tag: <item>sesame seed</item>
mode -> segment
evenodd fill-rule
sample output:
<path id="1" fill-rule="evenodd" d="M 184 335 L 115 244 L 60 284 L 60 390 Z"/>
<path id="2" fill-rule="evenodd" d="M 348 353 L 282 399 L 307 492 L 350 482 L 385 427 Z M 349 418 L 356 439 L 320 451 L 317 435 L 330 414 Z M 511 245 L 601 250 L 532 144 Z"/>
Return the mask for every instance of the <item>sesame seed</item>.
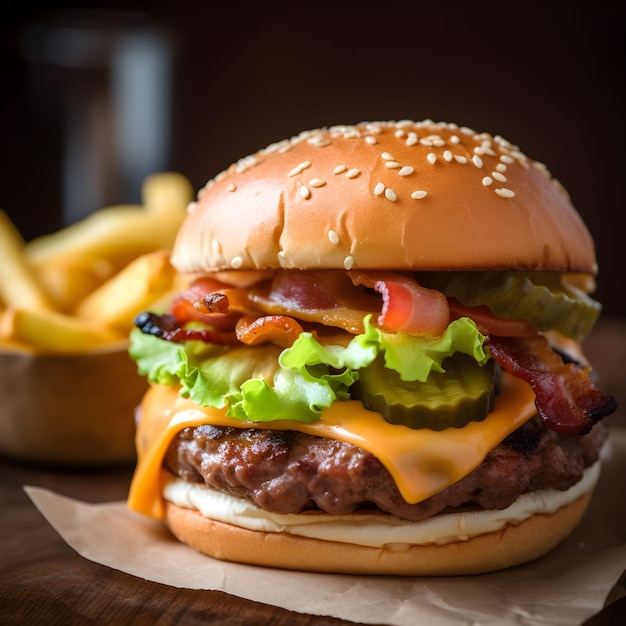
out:
<path id="1" fill-rule="evenodd" d="M 377 139 L 373 136 L 369 135 L 365 137 L 365 141 L 369 144 L 372 145 L 377 144 Z"/>
<path id="2" fill-rule="evenodd" d="M 387 152 L 383 152 L 381 155 L 381 157 L 385 160 L 389 161 L 393 161 L 395 160 L 393 156 L 389 153 Z"/>
<path id="3" fill-rule="evenodd" d="M 401 138 L 405 136 L 406 134 L 405 130 L 399 129 L 395 131 L 395 135 L 397 138 Z"/>
<path id="4" fill-rule="evenodd" d="M 232 259 L 230 264 L 233 269 L 237 269 L 241 267 L 243 264 L 243 260 L 241 256 L 237 256 Z"/>
<path id="5" fill-rule="evenodd" d="M 477 155 L 476 154 L 472 157 L 472 161 L 475 166 L 479 168 L 482 168 L 483 166 L 483 162 L 481 158 Z"/>
<path id="6" fill-rule="evenodd" d="M 417 136 L 409 136 L 405 142 L 407 146 L 412 146 L 417 144 L 418 142 L 419 144 L 419 140 Z"/>
<path id="7" fill-rule="evenodd" d="M 427 192 L 423 190 L 415 190 L 411 195 L 412 198 L 417 199 L 422 199 L 426 197 L 427 196 Z"/>
<path id="8" fill-rule="evenodd" d="M 230 192 L 234 192 L 237 188 L 235 184 L 234 183 L 230 183 L 227 189 Z"/>
<path id="9" fill-rule="evenodd" d="M 196 209 L 198 203 L 193 201 L 188 204 L 186 209 L 187 213 L 191 213 L 192 212 Z"/>
<path id="10" fill-rule="evenodd" d="M 344 268 L 347 270 L 353 269 L 352 268 L 354 264 L 354 257 L 350 255 L 348 255 L 344 260 Z"/>
<path id="11" fill-rule="evenodd" d="M 339 243 L 339 238 L 337 234 L 334 230 L 329 230 L 328 233 L 328 238 L 331 243 L 335 245 Z"/>
<path id="12" fill-rule="evenodd" d="M 451 135 L 449 138 L 449 142 L 454 145 L 458 145 L 460 142 L 460 138 L 456 135 Z"/>
<path id="13" fill-rule="evenodd" d="M 494 138 L 495 141 L 501 145 L 506 147 L 510 147 L 511 146 L 510 142 L 505 139 L 501 136 L 497 134 Z"/>
<path id="14" fill-rule="evenodd" d="M 486 186 L 488 186 L 492 184 L 493 183 L 493 179 L 491 177 L 487 176 L 485 176 L 482 180 L 482 184 Z"/>
<path id="15" fill-rule="evenodd" d="M 452 161 L 453 159 L 453 155 L 451 151 L 450 150 L 446 150 L 443 154 L 443 158 L 448 162 Z"/>
<path id="16" fill-rule="evenodd" d="M 221 246 L 220 242 L 216 239 L 212 239 L 211 242 L 211 247 L 213 252 L 217 253 L 221 253 Z"/>
<path id="17" fill-rule="evenodd" d="M 317 188 L 326 185 L 325 181 L 319 178 L 314 178 L 309 181 L 309 186 L 312 187 Z"/>
<path id="18" fill-rule="evenodd" d="M 351 168 L 353 169 L 349 169 L 346 173 L 346 178 L 352 179 L 360 175 L 361 171 L 357 168 Z"/>
<path id="19" fill-rule="evenodd" d="M 374 188 L 374 194 L 376 195 L 382 195 L 385 189 L 384 185 L 382 182 L 378 182 Z"/>
<path id="20" fill-rule="evenodd" d="M 395 193 L 392 189 L 388 188 L 386 188 L 384 192 L 386 199 L 392 201 L 396 201 L 397 197 Z"/>
<path id="21" fill-rule="evenodd" d="M 419 140 L 419 143 L 427 147 L 431 147 L 433 146 L 433 142 L 431 140 L 423 138 Z"/>
<path id="22" fill-rule="evenodd" d="M 500 182 L 506 182 L 507 179 L 506 178 L 503 174 L 497 171 L 493 171 L 495 172 L 492 172 L 492 177 L 496 180 Z"/>
<path id="23" fill-rule="evenodd" d="M 456 154 L 455 153 L 454 158 L 458 163 L 465 164 L 467 163 L 467 159 L 465 156 Z"/>
<path id="24" fill-rule="evenodd" d="M 395 161 L 386 161 L 385 163 L 385 167 L 393 169 L 396 169 L 401 167 L 400 163 L 399 163 Z"/>
<path id="25" fill-rule="evenodd" d="M 426 157 L 430 164 L 434 164 L 436 162 L 437 158 L 435 154 L 431 152 L 429 153 L 428 153 L 427 157 Z"/>
<path id="26" fill-rule="evenodd" d="M 339 165 L 333 169 L 333 174 L 337 175 L 342 173 L 346 171 L 347 169 L 348 168 L 344 165 Z"/>
<path id="27" fill-rule="evenodd" d="M 505 188 L 499 188 L 494 190 L 497 195 L 503 198 L 511 198 L 515 196 L 515 192 L 509 189 Z"/>
<path id="28" fill-rule="evenodd" d="M 440 138 L 437 138 L 433 140 L 433 145 L 437 147 L 442 147 L 446 145 L 444 140 Z"/>
<path id="29" fill-rule="evenodd" d="M 317 147 L 324 147 L 331 144 L 329 139 L 320 134 L 307 138 L 307 143 L 308 143 Z"/>
<path id="30" fill-rule="evenodd" d="M 500 161 L 504 162 L 502 163 L 510 164 L 514 163 L 514 158 L 506 154 L 502 154 L 500 157 Z"/>
<path id="31" fill-rule="evenodd" d="M 306 199 L 310 198 L 311 194 L 310 190 L 307 186 L 303 185 L 299 188 L 299 192 L 300 196 Z"/>
<path id="32" fill-rule="evenodd" d="M 503 163 L 498 163 L 496 166 L 496 171 L 501 172 L 505 172 L 507 169 L 507 165 Z"/>
<path id="33" fill-rule="evenodd" d="M 414 170 L 414 168 L 410 166 L 404 166 L 399 170 L 398 174 L 401 176 L 406 176 L 412 174 Z"/>

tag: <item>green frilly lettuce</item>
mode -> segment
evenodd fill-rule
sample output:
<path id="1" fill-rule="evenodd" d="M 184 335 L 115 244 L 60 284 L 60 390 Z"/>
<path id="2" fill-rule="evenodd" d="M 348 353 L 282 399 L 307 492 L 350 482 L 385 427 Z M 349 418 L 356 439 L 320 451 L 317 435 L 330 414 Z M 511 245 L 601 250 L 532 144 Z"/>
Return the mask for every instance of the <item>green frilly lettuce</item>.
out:
<path id="1" fill-rule="evenodd" d="M 483 344 L 485 338 L 469 318 L 462 318 L 451 322 L 441 337 L 414 336 L 401 333 L 387 333 L 371 325 L 371 315 L 364 319 L 364 333 L 356 336 L 345 346 L 320 344 L 310 332 L 302 333 L 291 347 L 285 349 L 269 344 L 256 347 L 214 345 L 192 340 L 183 344 L 163 340 L 135 329 L 131 334 L 129 353 L 137 363 L 138 371 L 152 383 L 179 386 L 181 395 L 203 406 L 226 407 L 228 416 L 255 422 L 292 419 L 310 423 L 318 420 L 324 410 L 336 400 L 349 399 L 351 385 L 358 380 L 359 372 L 382 353 L 387 367 L 397 371 L 404 381 L 426 381 L 431 371 L 444 372 L 443 361 L 456 352 L 465 353 L 483 365 L 489 358 Z"/>

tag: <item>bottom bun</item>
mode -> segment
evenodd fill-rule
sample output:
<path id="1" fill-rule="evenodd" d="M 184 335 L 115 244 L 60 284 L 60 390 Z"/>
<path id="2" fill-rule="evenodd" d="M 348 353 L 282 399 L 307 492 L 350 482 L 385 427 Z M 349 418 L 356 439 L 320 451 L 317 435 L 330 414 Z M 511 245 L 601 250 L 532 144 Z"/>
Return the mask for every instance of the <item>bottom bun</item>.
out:
<path id="1" fill-rule="evenodd" d="M 551 514 L 535 514 L 516 524 L 507 524 L 500 530 L 476 536 L 467 540 L 435 545 L 399 545 L 376 547 L 316 539 L 284 533 L 252 530 L 208 518 L 197 511 L 166 501 L 166 522 L 177 539 L 204 554 L 222 560 L 287 569 L 348 574 L 442 576 L 478 574 L 504 569 L 536 559 L 556 547 L 578 524 L 591 500 L 590 490 Z"/>

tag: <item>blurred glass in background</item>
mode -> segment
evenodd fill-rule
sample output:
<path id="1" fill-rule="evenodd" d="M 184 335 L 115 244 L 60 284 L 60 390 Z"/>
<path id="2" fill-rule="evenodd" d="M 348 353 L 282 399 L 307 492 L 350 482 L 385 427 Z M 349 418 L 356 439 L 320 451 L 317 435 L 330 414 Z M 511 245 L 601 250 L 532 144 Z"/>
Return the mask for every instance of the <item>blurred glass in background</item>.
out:
<path id="1" fill-rule="evenodd" d="M 26 26 L 20 38 L 20 52 L 28 64 L 29 88 L 34 107 L 48 107 L 45 116 L 56 115 L 61 133 L 58 158 L 60 167 L 62 223 L 69 224 L 102 207 L 120 203 L 139 202 L 142 181 L 148 175 L 168 168 L 170 144 L 172 76 L 172 47 L 168 35 L 142 14 L 120 11 L 82 10 L 55 12 Z"/>

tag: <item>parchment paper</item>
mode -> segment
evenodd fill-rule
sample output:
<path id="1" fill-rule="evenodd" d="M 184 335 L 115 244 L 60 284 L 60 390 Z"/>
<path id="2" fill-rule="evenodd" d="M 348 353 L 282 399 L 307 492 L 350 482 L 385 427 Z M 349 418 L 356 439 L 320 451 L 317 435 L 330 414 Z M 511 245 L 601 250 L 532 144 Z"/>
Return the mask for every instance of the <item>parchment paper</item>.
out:
<path id="1" fill-rule="evenodd" d="M 303 613 L 331 616 L 366 624 L 388 624 L 392 626 L 412 626 L 419 621 L 433 626 L 486 625 L 565 626 L 578 625 L 600 610 L 609 591 L 626 567 L 626 491 L 623 484 L 626 471 L 626 429 L 612 432 L 610 446 L 606 449 L 602 475 L 589 510 L 580 525 L 568 539 L 550 554 L 528 565 L 486 575 L 448 578 L 374 577 L 317 574 L 286 571 L 215 561 L 175 541 L 161 523 L 128 510 L 124 502 L 89 504 L 70 499 L 45 489 L 27 486 L 25 490 L 35 505 L 66 542 L 85 558 L 144 579 L 183 588 L 219 590 L 240 597 Z"/>

